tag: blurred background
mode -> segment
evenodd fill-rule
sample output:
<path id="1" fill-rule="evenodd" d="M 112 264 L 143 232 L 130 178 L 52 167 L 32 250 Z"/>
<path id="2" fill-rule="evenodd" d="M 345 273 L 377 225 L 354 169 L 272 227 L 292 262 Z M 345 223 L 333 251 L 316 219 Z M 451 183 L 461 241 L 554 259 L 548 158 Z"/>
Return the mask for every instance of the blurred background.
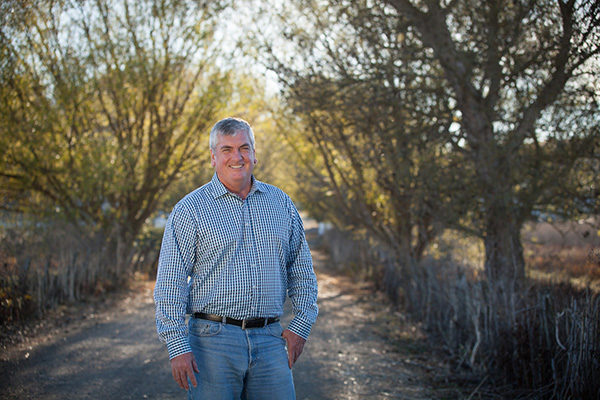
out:
<path id="1" fill-rule="evenodd" d="M 332 256 L 334 272 L 372 281 L 425 329 L 462 366 L 488 373 L 495 384 L 517 386 L 541 398 L 597 398 L 600 386 L 600 2 L 596 0 L 459 0 L 307 1 L 3 0 L 0 6 L 0 323 L 4 332 L 19 321 L 65 303 L 103 295 L 138 279 L 154 279 L 165 220 L 179 198 L 211 179 L 207 133 L 218 119 L 235 115 L 251 122 L 257 139 L 257 178 L 284 188 L 306 215 L 319 221 L 320 245 Z"/>

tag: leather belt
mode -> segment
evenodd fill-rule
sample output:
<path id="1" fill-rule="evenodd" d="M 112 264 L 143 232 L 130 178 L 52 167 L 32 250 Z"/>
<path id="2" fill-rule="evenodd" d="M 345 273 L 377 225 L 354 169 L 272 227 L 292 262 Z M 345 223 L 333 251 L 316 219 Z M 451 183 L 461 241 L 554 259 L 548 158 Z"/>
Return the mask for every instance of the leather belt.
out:
<path id="1" fill-rule="evenodd" d="M 279 321 L 279 317 L 262 318 L 244 319 L 242 320 L 225 317 L 213 314 L 209 314 L 198 312 L 196 312 L 191 315 L 195 318 L 203 319 L 218 322 L 240 326 L 243 329 L 262 327 Z"/>

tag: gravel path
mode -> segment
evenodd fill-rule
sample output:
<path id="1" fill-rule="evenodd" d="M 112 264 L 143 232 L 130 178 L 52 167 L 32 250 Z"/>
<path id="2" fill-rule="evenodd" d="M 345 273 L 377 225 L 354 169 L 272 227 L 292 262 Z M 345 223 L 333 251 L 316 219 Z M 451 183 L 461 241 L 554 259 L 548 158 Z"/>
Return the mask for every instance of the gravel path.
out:
<path id="1" fill-rule="evenodd" d="M 113 300 L 110 306 L 101 307 L 94 313 L 85 317 L 72 317 L 71 321 L 39 334 L 20 344 L 4 351 L 0 360 L 0 399 L 184 399 L 186 394 L 172 381 L 166 350 L 156 337 L 151 282 L 145 282 L 129 295 Z M 381 297 L 373 293 L 366 285 L 328 274 L 325 270 L 327 258 L 318 252 L 314 252 L 315 264 L 319 277 L 319 301 L 320 313 L 304 353 L 294 368 L 295 381 L 298 399 L 414 399 L 457 398 L 445 391 L 444 397 L 428 386 L 431 374 L 437 372 L 427 348 L 416 327 L 402 321 L 401 315 L 394 313 Z"/>

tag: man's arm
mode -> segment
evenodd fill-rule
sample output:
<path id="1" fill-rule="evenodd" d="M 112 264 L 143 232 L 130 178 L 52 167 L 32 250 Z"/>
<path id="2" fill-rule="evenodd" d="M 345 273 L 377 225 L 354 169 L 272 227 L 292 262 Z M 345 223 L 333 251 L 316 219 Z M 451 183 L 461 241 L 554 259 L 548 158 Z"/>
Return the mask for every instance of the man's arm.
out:
<path id="1" fill-rule="evenodd" d="M 197 228 L 195 222 L 185 207 L 178 203 L 173 210 L 169 217 L 165 230 L 161 247 L 154 297 L 156 308 L 156 318 L 157 330 L 160 340 L 166 343 L 170 359 L 173 360 L 181 355 L 191 354 L 191 348 L 189 344 L 187 328 L 185 324 L 185 317 L 188 299 L 188 278 L 191 274 L 194 263 L 195 246 L 197 234 Z M 188 371 L 193 370 L 193 364 L 190 360 L 184 370 Z M 181 373 L 178 367 L 173 373 L 179 377 Z M 181 358 L 174 364 L 179 367 Z"/>
<path id="2" fill-rule="evenodd" d="M 317 317 L 318 312 L 317 301 L 318 290 L 316 277 L 314 273 L 311 254 L 305 237 L 303 224 L 298 212 L 290 199 L 291 207 L 292 225 L 291 229 L 287 270 L 288 274 L 288 295 L 291 301 L 294 316 L 287 329 L 282 335 L 286 340 L 288 347 L 288 355 L 290 367 L 294 364 L 302 352 L 304 344 Z"/>

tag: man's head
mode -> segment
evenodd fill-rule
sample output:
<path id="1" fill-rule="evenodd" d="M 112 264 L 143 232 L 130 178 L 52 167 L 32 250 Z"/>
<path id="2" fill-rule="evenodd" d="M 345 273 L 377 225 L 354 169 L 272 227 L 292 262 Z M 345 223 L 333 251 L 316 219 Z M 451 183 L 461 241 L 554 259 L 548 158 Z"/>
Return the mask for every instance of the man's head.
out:
<path id="1" fill-rule="evenodd" d="M 211 130 L 209 141 L 210 149 L 214 151 L 216 147 L 218 136 L 234 136 L 240 133 L 246 132 L 251 143 L 253 151 L 255 148 L 255 140 L 253 131 L 248 122 L 239 118 L 229 117 L 217 122 Z"/>
<path id="2" fill-rule="evenodd" d="M 218 122 L 213 128 L 210 134 L 211 162 L 217 173 L 218 178 L 228 190 L 239 195 L 244 199 L 250 190 L 252 181 L 252 175 L 254 167 L 257 162 L 254 149 L 254 136 L 251 127 L 247 122 L 240 119 L 232 118 L 228 118 Z"/>

